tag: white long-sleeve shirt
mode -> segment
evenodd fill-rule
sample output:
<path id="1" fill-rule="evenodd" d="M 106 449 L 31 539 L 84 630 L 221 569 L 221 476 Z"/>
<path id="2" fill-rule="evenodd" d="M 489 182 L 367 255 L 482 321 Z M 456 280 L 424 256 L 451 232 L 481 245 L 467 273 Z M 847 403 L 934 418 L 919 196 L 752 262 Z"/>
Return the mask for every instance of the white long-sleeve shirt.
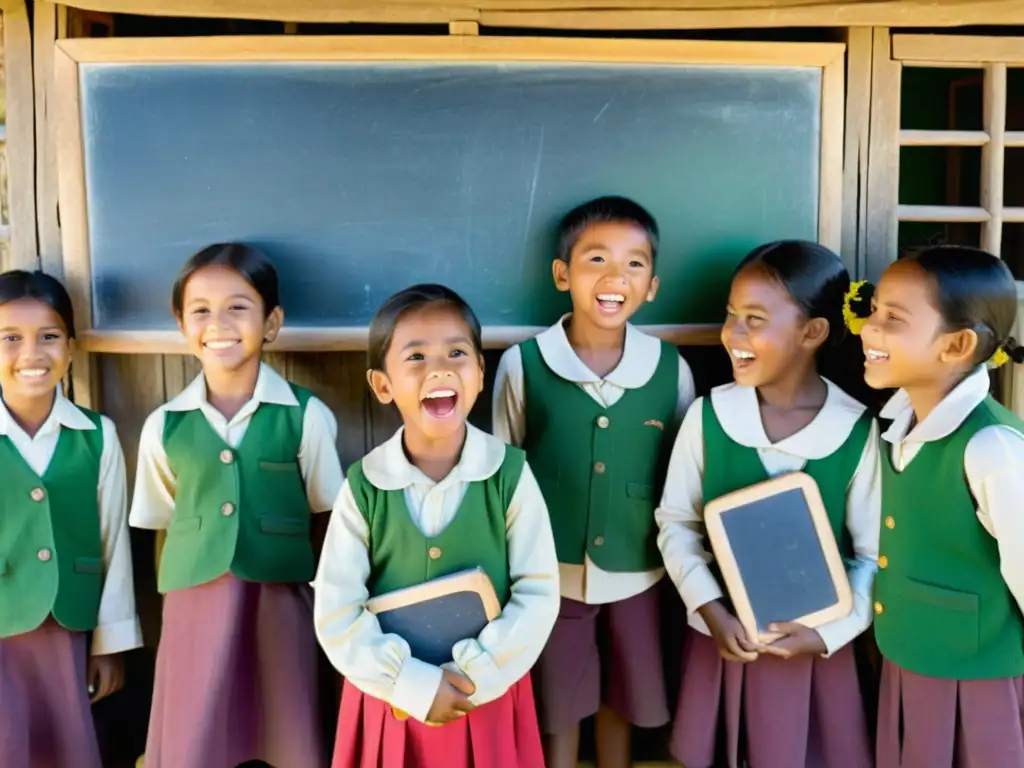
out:
<path id="1" fill-rule="evenodd" d="M 661 341 L 627 324 L 622 358 L 616 368 L 603 378 L 597 376 L 578 356 L 568 340 L 565 328 L 567 315 L 536 337 L 539 351 L 547 366 L 557 375 L 576 384 L 596 402 L 605 408 L 612 407 L 628 390 L 641 388 L 651 380 L 660 361 Z M 633 573 L 611 572 L 601 569 L 587 556 L 583 565 L 560 564 L 561 596 L 585 603 L 598 604 L 620 601 L 641 593 L 660 581 L 664 574 L 663 568 Z M 499 363 L 493 395 L 493 433 L 509 443 L 521 447 L 526 437 L 526 407 L 521 348 L 517 345 L 505 351 Z M 695 391 L 692 374 L 686 362 L 680 356 L 678 370 L 676 424 L 666 426 L 674 431 L 694 399 Z"/>
<path id="2" fill-rule="evenodd" d="M 317 636 L 332 664 L 357 688 L 402 710 L 424 722 L 442 679 L 442 669 L 412 657 L 408 643 L 397 635 L 383 633 L 375 616 L 366 609 L 371 563 L 369 528 L 346 481 L 335 505 L 314 585 L 314 613 Z M 529 671 L 538 658 L 557 617 L 559 605 L 557 557 L 546 506 L 530 468 L 526 464 L 505 516 L 512 595 L 498 618 L 490 622 L 478 637 L 461 640 L 453 648 L 454 665 L 474 683 L 477 691 L 469 698 L 476 706 L 498 698 Z M 498 471 L 504 458 L 505 444 L 467 424 L 467 436 L 460 461 L 446 478 L 436 483 L 409 462 L 402 446 L 402 430 L 363 459 L 362 468 L 367 480 L 380 490 L 402 490 L 412 521 L 425 536 L 436 536 L 452 521 L 470 483 L 484 481 Z"/>
<path id="3" fill-rule="evenodd" d="M 92 634 L 91 655 L 115 654 L 142 646 L 142 636 L 135 605 L 130 536 L 127 521 L 127 499 L 125 461 L 114 424 L 108 417 L 100 416 L 103 439 L 97 495 L 104 576 L 96 628 Z M 47 470 L 56 450 L 61 430 L 66 429 L 89 431 L 96 428 L 93 422 L 58 391 L 50 414 L 34 436 L 29 436 L 16 422 L 4 405 L 0 402 L 0 435 L 6 436 L 36 474 L 42 477 Z"/>
<path id="4" fill-rule="evenodd" d="M 688 411 L 672 452 L 663 498 L 655 514 L 659 529 L 658 543 L 668 571 L 687 608 L 690 626 L 707 635 L 709 631 L 696 610 L 709 602 L 723 597 L 723 590 L 708 567 L 713 558 L 705 544 L 703 513 L 704 451 L 702 421 L 703 397 Z M 841 447 L 866 408 L 827 380 L 827 398 L 821 410 L 807 426 L 791 436 L 772 444 L 765 433 L 755 389 L 733 383 L 716 388 L 710 395 L 713 409 L 725 433 L 735 442 L 755 449 L 769 477 L 801 470 L 809 460 L 826 458 Z M 830 655 L 847 644 L 870 625 L 872 618 L 871 590 L 877 567 L 881 499 L 878 428 L 874 421 L 865 448 L 847 491 L 846 526 L 852 537 L 854 558 L 845 563 L 854 598 L 854 608 L 849 615 L 817 628 Z"/>

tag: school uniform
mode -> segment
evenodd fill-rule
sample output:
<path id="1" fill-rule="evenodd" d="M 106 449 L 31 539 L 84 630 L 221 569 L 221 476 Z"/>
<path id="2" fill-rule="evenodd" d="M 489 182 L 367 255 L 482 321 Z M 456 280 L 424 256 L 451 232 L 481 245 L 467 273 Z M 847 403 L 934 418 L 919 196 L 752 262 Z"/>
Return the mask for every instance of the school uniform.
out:
<path id="1" fill-rule="evenodd" d="M 329 509 L 343 480 L 335 446 L 336 422 L 329 410 L 306 390 L 289 383 L 267 365 L 261 365 L 252 399 L 230 420 L 209 405 L 203 374 L 146 420 L 140 440 L 139 465 L 130 521 L 135 527 L 167 530 L 157 583 L 164 596 L 163 621 L 146 753 L 146 768 L 232 768 L 241 762 L 260 759 L 279 768 L 323 765 L 316 691 L 316 654 L 309 589 L 315 566 L 309 533 L 310 513 Z"/>
<path id="2" fill-rule="evenodd" d="M 51 413 L 34 436 L 27 435 L 0 402 L 0 675 L 0 764 L 7 768 L 102 768 L 87 691 L 87 633 L 93 633 L 88 652 L 95 656 L 119 653 L 141 646 L 142 638 L 135 607 L 129 534 L 127 526 L 124 458 L 112 420 L 74 405 L 57 392 Z"/>
<path id="3" fill-rule="evenodd" d="M 675 348 L 627 324 L 622 358 L 618 366 L 602 380 L 575 353 L 565 332 L 566 316 L 536 338 L 509 349 L 499 362 L 494 393 L 494 434 L 525 450 L 550 511 L 559 563 L 561 606 L 557 624 L 533 674 L 539 691 L 541 726 L 545 733 L 561 733 L 597 712 L 603 701 L 629 722 L 640 727 L 657 727 L 669 721 L 662 663 L 657 585 L 665 573 L 657 547 L 653 513 L 676 426 L 695 396 L 692 373 Z"/>
<path id="4" fill-rule="evenodd" d="M 544 765 L 529 672 L 551 630 L 558 608 L 557 564 L 545 503 L 522 453 L 469 425 L 461 458 L 448 477 L 435 483 L 407 460 L 402 443 L 403 430 L 351 468 L 334 509 L 314 586 L 316 631 L 325 653 L 345 678 L 333 765 L 337 768 L 374 768 L 378 766 L 540 768 Z M 453 666 L 475 683 L 474 711 L 441 727 L 424 724 L 442 678 L 442 669 L 412 657 L 408 643 L 397 635 L 383 634 L 377 619 L 364 608 L 369 598 L 479 565 L 489 575 L 504 609 L 477 637 L 460 640 L 453 648 Z M 410 714 L 408 719 L 397 719 L 392 707 Z"/>
<path id="5" fill-rule="evenodd" d="M 1024 516 L 1020 515 L 1024 491 L 1024 423 L 989 397 L 989 373 L 979 366 L 917 425 L 908 395 L 900 390 L 880 413 L 893 422 L 883 435 L 886 450 L 882 463 L 882 515 L 879 569 L 875 584 L 875 637 L 883 658 L 877 754 L 879 768 L 936 768 L 940 766 L 995 766 L 1013 768 L 1024 766 L 1024 676 L 1024 626 L 1020 607 L 1024 598 Z"/>
<path id="6" fill-rule="evenodd" d="M 860 768 L 871 765 L 867 728 L 851 642 L 871 624 L 871 588 L 876 568 L 879 515 L 878 429 L 861 404 L 828 381 L 825 405 L 811 423 L 791 437 L 772 443 L 764 432 L 755 388 L 729 384 L 714 389 L 709 398 L 699 398 L 687 414 L 672 453 L 664 495 L 656 514 L 660 532 L 658 541 L 667 569 L 688 611 L 691 631 L 684 645 L 682 682 L 671 742 L 672 755 L 691 768 L 708 768 L 715 762 L 720 723 L 724 723 L 725 757 L 732 768 L 741 764 L 743 757 L 759 768 L 818 766 Z M 852 613 L 817 629 L 828 652 L 820 657 L 806 655 L 790 659 L 762 655 L 753 663 L 724 662 L 697 609 L 724 595 L 705 536 L 702 508 L 709 500 L 793 470 L 807 472 L 816 480 L 844 559 L 854 598 Z"/>

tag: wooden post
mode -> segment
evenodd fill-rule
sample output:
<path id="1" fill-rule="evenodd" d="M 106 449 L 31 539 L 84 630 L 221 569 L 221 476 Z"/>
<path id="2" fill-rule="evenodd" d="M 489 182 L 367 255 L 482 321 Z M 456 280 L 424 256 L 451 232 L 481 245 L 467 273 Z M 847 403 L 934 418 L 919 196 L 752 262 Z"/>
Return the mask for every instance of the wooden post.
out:
<path id="1" fill-rule="evenodd" d="M 981 204 L 990 216 L 982 226 L 981 248 L 997 256 L 1001 256 L 1001 243 L 1003 216 L 1004 166 L 1004 142 L 1006 122 L 1007 68 L 1005 62 L 986 65 L 984 78 L 983 117 L 985 129 L 989 136 L 989 141 L 982 149 L 981 192 Z"/>
<path id="2" fill-rule="evenodd" d="M 66 34 L 67 12 L 59 13 L 57 5 L 49 0 L 36 0 L 34 7 L 33 41 L 34 45 L 36 156 L 36 188 L 40 268 L 61 280 L 64 275 L 58 209 L 57 152 L 57 127 L 54 113 L 54 42 Z"/>
<path id="3" fill-rule="evenodd" d="M 34 269 L 38 266 L 36 230 L 35 187 L 35 141 L 32 42 L 29 20 L 24 0 L 8 1 L 3 12 L 4 64 L 6 80 L 6 149 L 8 173 L 8 196 L 10 227 L 10 259 L 7 268 Z"/>
<path id="4" fill-rule="evenodd" d="M 847 30 L 847 79 L 846 128 L 844 158 L 842 242 L 841 252 L 850 274 L 857 280 L 866 274 L 866 251 L 868 164 L 870 129 L 872 73 L 874 35 L 870 28 L 857 27 Z"/>
<path id="5" fill-rule="evenodd" d="M 889 28 L 875 28 L 873 35 L 873 54 L 870 129 L 870 138 L 868 154 L 867 236 L 864 278 L 875 282 L 889 263 L 896 259 L 898 249 L 899 157 L 900 100 L 902 65 L 891 58 Z"/>

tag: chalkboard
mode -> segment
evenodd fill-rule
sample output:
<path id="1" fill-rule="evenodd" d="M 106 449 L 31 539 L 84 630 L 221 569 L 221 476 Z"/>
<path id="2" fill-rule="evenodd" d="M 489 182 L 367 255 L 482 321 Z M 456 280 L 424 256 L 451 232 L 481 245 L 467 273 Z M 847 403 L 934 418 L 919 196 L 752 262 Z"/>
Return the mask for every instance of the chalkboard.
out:
<path id="1" fill-rule="evenodd" d="M 814 627 L 848 614 L 852 609 L 852 594 L 843 564 L 816 483 L 806 473 L 791 473 L 710 501 L 705 510 L 705 520 L 709 538 L 737 617 L 752 638 L 772 639 L 766 628 L 771 622 L 796 621 Z"/>
<path id="2" fill-rule="evenodd" d="M 822 87 L 822 67 L 446 62 L 287 62 L 153 63 L 84 61 L 78 66 L 93 325 L 98 330 L 156 330 L 174 327 L 166 299 L 180 265 L 193 251 L 213 242 L 238 239 L 263 248 L 278 264 L 288 325 L 295 327 L 363 327 L 386 295 L 417 281 L 441 281 L 463 294 L 487 325 L 544 325 L 569 306 L 550 284 L 555 224 L 569 208 L 596 195 L 631 196 L 652 210 L 662 226 L 661 294 L 636 320 L 641 323 L 720 322 L 729 273 L 742 254 L 757 243 L 778 237 L 818 239 Z"/>

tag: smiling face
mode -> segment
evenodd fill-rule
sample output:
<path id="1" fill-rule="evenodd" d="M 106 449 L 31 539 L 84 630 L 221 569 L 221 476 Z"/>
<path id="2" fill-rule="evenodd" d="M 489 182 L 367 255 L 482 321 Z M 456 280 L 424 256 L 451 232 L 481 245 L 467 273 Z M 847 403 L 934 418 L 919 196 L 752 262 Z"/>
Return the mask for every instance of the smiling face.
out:
<path id="1" fill-rule="evenodd" d="M 483 360 L 475 348 L 470 328 L 457 309 L 447 303 L 436 302 L 408 310 L 402 314 L 397 322 L 385 359 L 383 371 L 371 370 L 368 375 L 370 385 L 381 404 L 396 403 L 407 431 L 433 442 L 460 435 L 470 412 L 483 387 Z"/>
<path id="2" fill-rule="evenodd" d="M 278 306 L 266 317 L 263 301 L 255 288 L 236 271 L 226 266 L 212 265 L 201 268 L 191 275 L 184 290 L 179 326 L 186 337 L 191 353 L 201 360 L 204 369 L 234 371 L 255 360 L 258 364 L 264 341 L 273 341 L 280 328 L 284 314 Z"/>
<path id="3" fill-rule="evenodd" d="M 50 398 L 68 370 L 72 352 L 72 343 L 63 322 L 57 312 L 45 302 L 33 299 L 25 298 L 0 305 L 0 385 L 5 400 L 9 402 L 20 399 Z"/>
<path id="4" fill-rule="evenodd" d="M 860 334 L 865 354 L 865 381 L 874 389 L 926 387 L 947 375 L 948 367 L 943 360 L 944 354 L 948 356 L 949 335 L 943 333 L 943 320 L 933 301 L 934 286 L 926 273 L 913 262 L 895 262 L 883 275 L 876 289 L 872 303 L 872 312 Z"/>
<path id="5" fill-rule="evenodd" d="M 795 368 L 794 364 L 812 355 L 828 336 L 828 322 L 821 318 L 809 319 L 778 280 L 755 263 L 739 271 L 732 282 L 726 316 L 720 339 L 729 354 L 736 383 L 748 386 L 762 386 L 780 381 Z"/>
<path id="6" fill-rule="evenodd" d="M 653 275 L 654 259 L 649 236 L 643 228 L 627 222 L 600 222 L 587 227 L 578 238 L 572 250 L 569 263 L 557 258 L 553 264 L 553 273 L 556 286 L 560 291 L 568 291 L 571 295 L 574 318 L 604 330 L 617 330 L 623 328 L 628 320 L 645 302 L 654 300 L 658 286 L 658 279 Z"/>

